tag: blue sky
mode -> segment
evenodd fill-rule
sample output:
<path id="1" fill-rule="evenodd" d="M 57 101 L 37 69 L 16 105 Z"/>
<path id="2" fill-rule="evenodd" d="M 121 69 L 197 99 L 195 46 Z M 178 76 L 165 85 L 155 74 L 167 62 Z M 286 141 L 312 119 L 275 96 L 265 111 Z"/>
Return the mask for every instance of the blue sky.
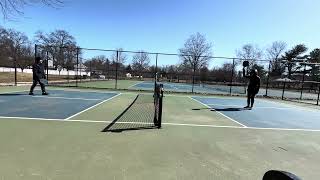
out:
<path id="1" fill-rule="evenodd" d="M 9 28 L 14 28 L 25 33 L 31 38 L 38 29 L 48 32 L 58 29 L 64 29 L 68 31 L 74 36 L 81 47 L 113 49 L 121 47 L 127 50 L 142 50 L 156 52 L 176 53 L 178 49 L 182 47 L 185 40 L 192 34 L 198 32 L 204 34 L 213 45 L 213 56 L 235 56 L 235 50 L 247 43 L 253 43 L 264 49 L 274 41 L 278 40 L 285 41 L 289 48 L 298 43 L 304 43 L 311 49 L 320 47 L 320 17 L 319 10 L 320 0 L 218 0 L 125 0 L 68 0 L 62 9 L 56 9 L 40 6 L 29 6 L 25 8 L 25 17 L 15 21 L 1 21 L 0 25 Z M 162 60 L 169 64 L 175 63 L 166 60 Z"/>

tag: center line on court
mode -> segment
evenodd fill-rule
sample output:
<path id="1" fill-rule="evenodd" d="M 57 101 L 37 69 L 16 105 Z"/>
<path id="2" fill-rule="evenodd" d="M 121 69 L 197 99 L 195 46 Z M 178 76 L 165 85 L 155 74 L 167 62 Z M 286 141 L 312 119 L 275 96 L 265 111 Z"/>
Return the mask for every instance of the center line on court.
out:
<path id="1" fill-rule="evenodd" d="M 220 112 L 216 111 L 216 112 L 230 120 L 244 127 L 248 127 L 243 124 L 239 122 L 224 114 Z M 204 103 L 200 102 L 200 101 L 189 96 L 189 98 L 205 106 L 206 106 L 206 107 L 211 109 L 211 107 Z"/>

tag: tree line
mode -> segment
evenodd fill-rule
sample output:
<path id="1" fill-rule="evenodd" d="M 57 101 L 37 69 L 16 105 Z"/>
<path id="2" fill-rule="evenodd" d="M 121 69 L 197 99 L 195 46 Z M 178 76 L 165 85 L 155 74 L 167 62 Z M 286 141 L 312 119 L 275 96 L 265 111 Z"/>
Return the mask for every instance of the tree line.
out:
<path id="1" fill-rule="evenodd" d="M 241 70 L 238 68 L 243 60 L 249 60 L 251 68 L 258 70 L 261 77 L 266 78 L 267 74 L 274 77 L 280 77 L 285 76 L 294 79 L 296 74 L 304 72 L 313 80 L 319 81 L 319 67 L 316 63 L 320 63 L 320 49 L 316 48 L 307 53 L 308 49 L 304 44 L 298 44 L 287 50 L 286 42 L 276 41 L 264 50 L 253 44 L 245 44 L 241 48 L 236 50 L 236 56 L 233 61 L 229 60 L 225 61 L 221 66 L 209 68 L 209 64 L 214 62 L 212 45 L 202 33 L 195 33 L 189 37 L 178 51 L 177 55 L 181 61 L 177 64 L 158 67 L 161 76 L 173 80 L 186 79 L 194 81 L 210 81 L 227 82 L 234 78 L 233 80 L 241 79 Z M 123 74 L 130 73 L 136 76 L 144 76 L 156 72 L 156 67 L 150 65 L 150 54 L 142 50 L 135 53 L 130 59 L 122 48 L 118 48 L 108 57 L 104 55 L 100 55 L 90 58 L 83 58 L 83 49 L 79 48 L 75 37 L 65 30 L 57 30 L 47 33 L 40 31 L 36 32 L 32 41 L 24 33 L 11 29 L 0 27 L 0 66 L 11 67 L 16 66 L 22 70 L 32 65 L 35 56 L 40 56 L 52 60 L 53 65 L 53 69 L 62 70 L 60 69 L 73 70 L 79 68 L 86 67 L 86 71 L 92 71 L 108 75 L 117 70 Z M 35 51 L 34 43 L 39 45 Z M 306 64 L 301 63 L 302 60 L 310 64 Z M 270 63 L 270 67 L 265 65 Z M 83 64 L 76 64 L 82 62 Z"/>

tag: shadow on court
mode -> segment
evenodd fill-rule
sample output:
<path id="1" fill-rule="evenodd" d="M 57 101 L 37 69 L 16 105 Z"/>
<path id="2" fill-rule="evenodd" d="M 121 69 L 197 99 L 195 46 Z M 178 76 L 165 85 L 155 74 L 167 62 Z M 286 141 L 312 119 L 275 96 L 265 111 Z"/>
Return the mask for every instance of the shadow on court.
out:
<path id="1" fill-rule="evenodd" d="M 29 94 L 15 93 L 8 93 L 6 94 L 0 94 L 0 96 L 25 96 Z"/>
<path id="2" fill-rule="evenodd" d="M 245 111 L 250 110 L 252 109 L 246 108 L 221 108 L 219 109 L 211 109 L 211 111 Z"/>
<path id="3" fill-rule="evenodd" d="M 139 130 L 156 129 L 160 128 L 161 127 L 157 126 L 157 122 L 155 110 L 154 99 L 152 95 L 148 96 L 144 95 L 137 95 L 136 97 L 130 105 L 115 119 L 106 127 L 100 132 L 118 132 Z"/>
<path id="4" fill-rule="evenodd" d="M 243 111 L 252 110 L 248 108 L 195 108 L 191 110 L 203 110 L 218 111 Z"/>
<path id="5" fill-rule="evenodd" d="M 134 131 L 145 130 L 158 129 L 157 127 L 153 126 L 149 125 L 151 126 L 143 126 L 145 127 L 141 126 L 135 127 L 129 124 L 125 125 L 122 124 L 121 126 L 113 127 L 113 129 L 104 130 L 101 132 L 105 132 L 120 133 L 126 131 Z"/>

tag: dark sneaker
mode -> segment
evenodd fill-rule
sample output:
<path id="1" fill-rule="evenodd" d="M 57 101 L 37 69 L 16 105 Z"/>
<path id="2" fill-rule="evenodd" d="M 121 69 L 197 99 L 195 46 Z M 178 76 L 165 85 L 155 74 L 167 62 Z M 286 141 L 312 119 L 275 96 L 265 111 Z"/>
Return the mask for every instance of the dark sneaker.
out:
<path id="1" fill-rule="evenodd" d="M 250 106 L 246 106 L 243 108 L 250 108 Z"/>
<path id="2" fill-rule="evenodd" d="M 29 95 L 34 95 L 34 93 L 32 92 L 30 92 Z"/>
<path id="3" fill-rule="evenodd" d="M 42 95 L 49 95 L 49 93 L 45 92 L 43 92 Z"/>

